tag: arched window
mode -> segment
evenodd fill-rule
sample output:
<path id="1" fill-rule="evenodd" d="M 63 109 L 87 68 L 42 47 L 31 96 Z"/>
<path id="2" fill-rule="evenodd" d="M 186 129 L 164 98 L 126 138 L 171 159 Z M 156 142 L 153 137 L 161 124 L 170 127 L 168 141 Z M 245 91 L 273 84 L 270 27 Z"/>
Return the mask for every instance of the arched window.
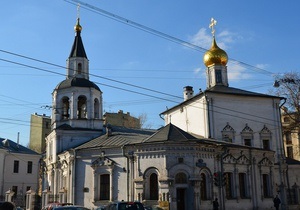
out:
<path id="1" fill-rule="evenodd" d="M 150 176 L 150 200 L 158 200 L 158 181 L 157 174 L 153 173 Z"/>
<path id="2" fill-rule="evenodd" d="M 78 71 L 77 69 L 78 74 L 81 74 L 82 72 L 82 64 L 80 63 L 78 63 Z"/>
<path id="3" fill-rule="evenodd" d="M 242 198 L 246 198 L 250 197 L 248 195 L 247 183 L 246 174 L 244 173 L 239 173 L 239 189 L 240 197 Z"/>
<path id="4" fill-rule="evenodd" d="M 87 100 L 85 96 L 79 96 L 78 99 L 78 104 L 77 111 L 78 119 L 86 119 L 87 117 L 87 106 L 86 102 Z"/>
<path id="5" fill-rule="evenodd" d="M 200 196 L 201 200 L 206 200 L 208 199 L 208 195 L 207 182 L 206 174 L 202 173 L 201 174 L 200 189 L 201 193 L 200 191 L 201 195 Z"/>
<path id="6" fill-rule="evenodd" d="M 94 99 L 94 118 L 99 118 L 99 101 L 96 97 L 96 99 Z"/>
<path id="7" fill-rule="evenodd" d="M 262 180 L 263 192 L 263 196 L 266 197 L 271 197 L 271 183 L 269 174 L 262 174 Z"/>
<path id="8" fill-rule="evenodd" d="M 226 198 L 229 199 L 233 199 L 234 197 L 234 189 L 233 174 L 229 172 L 227 172 L 224 174 L 225 178 L 225 188 Z"/>
<path id="9" fill-rule="evenodd" d="M 62 100 L 62 105 L 63 103 L 62 108 L 62 119 L 69 119 L 70 113 L 69 114 L 70 110 L 69 103 L 69 99 L 68 97 L 64 97 Z M 60 110 L 55 110 L 58 111 Z"/>
<path id="10" fill-rule="evenodd" d="M 187 182 L 187 177 L 185 173 L 179 172 L 181 173 L 176 174 L 175 178 L 175 182 L 178 184 L 186 184 Z"/>

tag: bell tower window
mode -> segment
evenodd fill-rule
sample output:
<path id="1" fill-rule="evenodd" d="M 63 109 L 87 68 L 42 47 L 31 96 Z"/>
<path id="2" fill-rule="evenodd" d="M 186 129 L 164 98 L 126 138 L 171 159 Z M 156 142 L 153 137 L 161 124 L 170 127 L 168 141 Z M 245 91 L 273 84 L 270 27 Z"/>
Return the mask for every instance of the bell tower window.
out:
<path id="1" fill-rule="evenodd" d="M 80 74 L 82 73 L 82 64 L 80 63 L 78 63 L 77 73 Z"/>
<path id="2" fill-rule="evenodd" d="M 79 96 L 78 99 L 78 104 L 77 115 L 78 119 L 86 119 L 87 117 L 87 103 L 86 105 L 87 100 L 85 96 Z"/>
<path id="3" fill-rule="evenodd" d="M 94 118 L 99 118 L 99 100 L 96 98 L 94 101 Z"/>
<path id="4" fill-rule="evenodd" d="M 215 72 L 216 80 L 216 84 L 222 84 L 222 74 L 221 70 L 216 70 Z"/>
<path id="5" fill-rule="evenodd" d="M 64 97 L 62 100 L 63 107 L 62 110 L 63 108 L 62 113 L 62 119 L 69 119 L 70 114 L 69 116 L 70 109 L 69 104 L 69 99 L 68 97 Z"/>

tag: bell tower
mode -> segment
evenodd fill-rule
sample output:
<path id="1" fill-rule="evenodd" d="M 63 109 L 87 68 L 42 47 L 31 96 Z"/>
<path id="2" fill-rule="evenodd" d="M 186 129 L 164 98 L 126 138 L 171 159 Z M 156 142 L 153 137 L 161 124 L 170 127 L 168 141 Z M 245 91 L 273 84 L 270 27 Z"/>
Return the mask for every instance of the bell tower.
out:
<path id="1" fill-rule="evenodd" d="M 212 42 L 211 48 L 204 54 L 203 61 L 207 68 L 206 70 L 207 80 L 207 87 L 208 89 L 218 85 L 221 86 L 229 86 L 228 82 L 227 67 L 226 65 L 228 61 L 228 57 L 226 52 L 220 48 L 218 46 L 215 39 L 215 30 L 214 26 L 216 25 L 217 21 L 212 18 L 209 26 L 212 30 L 213 39 Z"/>
<path id="2" fill-rule="evenodd" d="M 63 125 L 74 128 L 98 130 L 101 130 L 103 125 L 102 98 L 102 93 L 99 87 L 94 83 L 89 80 L 89 63 L 81 37 L 82 28 L 79 21 L 79 17 L 74 28 L 75 32 L 75 37 L 71 51 L 66 63 L 67 63 L 66 79 L 57 85 L 52 94 L 53 98 L 52 129 L 55 129 Z"/>
<path id="3" fill-rule="evenodd" d="M 46 138 L 46 153 L 45 162 L 47 169 L 47 187 L 53 194 L 58 196 L 59 192 L 63 190 L 68 192 L 68 194 L 72 195 L 72 182 L 68 182 L 62 190 L 61 183 L 61 166 L 58 164 L 61 158 L 58 155 L 65 151 L 73 151 L 72 149 L 103 134 L 103 118 L 102 93 L 99 87 L 93 82 L 89 80 L 89 61 L 86 54 L 82 40 L 81 35 L 82 28 L 80 24 L 80 20 L 78 16 L 74 29 L 75 31 L 75 36 L 71 51 L 66 63 L 66 78 L 56 86 L 52 94 L 52 105 L 51 132 Z M 73 154 L 65 158 L 70 162 L 76 157 Z M 73 202 L 73 197 L 68 198 Z"/>

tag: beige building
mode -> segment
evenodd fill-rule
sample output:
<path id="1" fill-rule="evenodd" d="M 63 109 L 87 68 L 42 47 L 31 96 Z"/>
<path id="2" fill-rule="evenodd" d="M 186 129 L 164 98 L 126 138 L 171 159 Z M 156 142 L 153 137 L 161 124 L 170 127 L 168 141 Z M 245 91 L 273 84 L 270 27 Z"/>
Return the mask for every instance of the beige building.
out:
<path id="1" fill-rule="evenodd" d="M 45 137 L 50 133 L 51 129 L 51 120 L 50 116 L 46 116 L 45 114 L 40 115 L 36 113 L 35 113 L 31 115 L 30 132 L 30 140 L 29 145 L 30 149 L 31 149 L 39 153 L 44 153 L 46 149 L 45 146 Z"/>
<path id="2" fill-rule="evenodd" d="M 110 113 L 106 112 L 104 115 L 104 121 L 106 125 L 109 124 L 115 126 L 120 126 L 130 128 L 141 128 L 140 119 L 136 118 L 137 117 L 130 116 L 130 112 L 124 113 L 123 110 L 119 110 L 118 113 Z"/>
<path id="3" fill-rule="evenodd" d="M 283 136 L 285 153 L 286 157 L 294 159 L 300 161 L 300 134 L 299 123 L 295 122 L 295 119 L 296 115 L 292 113 L 287 114 L 287 109 L 286 111 L 282 111 L 282 115 L 281 118 L 282 122 Z"/>
<path id="4" fill-rule="evenodd" d="M 0 201 L 5 200 L 13 201 L 16 205 L 21 206 L 25 206 L 25 195 L 27 191 L 32 190 L 34 193 L 38 188 L 38 179 L 39 161 L 41 156 L 37 153 L 33 151 L 28 148 L 8 139 L 0 138 Z M 9 199 L 7 197 L 8 192 L 11 192 Z"/>

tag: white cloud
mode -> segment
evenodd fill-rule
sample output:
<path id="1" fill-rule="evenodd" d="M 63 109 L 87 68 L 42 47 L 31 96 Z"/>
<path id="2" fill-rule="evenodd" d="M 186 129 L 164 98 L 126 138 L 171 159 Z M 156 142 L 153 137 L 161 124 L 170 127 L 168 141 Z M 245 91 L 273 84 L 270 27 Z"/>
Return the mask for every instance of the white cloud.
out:
<path id="1" fill-rule="evenodd" d="M 264 70 L 268 68 L 270 66 L 267 64 L 256 64 L 256 67 L 260 69 L 263 69 Z"/>
<path id="2" fill-rule="evenodd" d="M 200 28 L 198 32 L 194 35 L 190 36 L 189 41 L 193 44 L 197 45 L 206 49 L 209 49 L 211 45 L 212 41 L 212 36 L 210 32 L 207 32 L 206 28 Z M 218 46 L 224 50 L 228 48 L 228 44 L 233 43 L 235 39 L 232 38 L 237 36 L 237 35 L 227 30 L 224 30 L 217 34 L 216 33 L 216 38 Z"/>
<path id="3" fill-rule="evenodd" d="M 200 28 L 198 32 L 194 35 L 193 34 L 190 38 L 189 36 L 189 41 L 193 44 L 204 48 L 209 49 L 212 41 L 212 36 L 209 34 L 207 32 L 205 28 Z"/>
<path id="4" fill-rule="evenodd" d="M 246 72 L 246 68 L 240 65 L 231 62 L 227 64 L 229 84 L 231 80 L 232 81 L 236 81 L 234 82 L 241 80 L 248 79 L 252 77 L 251 74 L 250 74 Z"/>

